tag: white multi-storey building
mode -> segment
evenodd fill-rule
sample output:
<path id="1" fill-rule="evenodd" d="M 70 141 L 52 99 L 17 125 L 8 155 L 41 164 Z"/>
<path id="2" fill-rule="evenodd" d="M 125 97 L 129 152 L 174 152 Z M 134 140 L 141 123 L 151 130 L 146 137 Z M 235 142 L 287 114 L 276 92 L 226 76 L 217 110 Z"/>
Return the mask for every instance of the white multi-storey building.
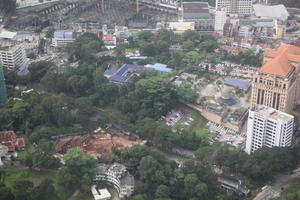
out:
<path id="1" fill-rule="evenodd" d="M 273 108 L 262 105 L 258 105 L 251 110 L 249 110 L 247 135 L 246 146 L 245 151 L 249 154 L 253 153 L 256 150 L 264 146 L 269 147 L 283 147 L 290 146 L 293 134 L 294 118 L 293 116 L 283 112 L 277 110 Z"/>
<path id="2" fill-rule="evenodd" d="M 0 46 L 0 64 L 1 64 L 5 67 L 12 69 L 16 68 L 20 71 L 22 71 L 28 67 L 28 59 L 27 59 L 25 50 L 21 44 L 17 45 L 9 46 Z"/>
<path id="3" fill-rule="evenodd" d="M 221 8 L 225 8 L 228 14 L 247 14 L 247 15 L 251 14 L 252 10 L 252 0 L 217 0 L 216 3 L 216 10 L 220 9 Z"/>
<path id="4" fill-rule="evenodd" d="M 104 181 L 108 183 L 114 187 L 118 193 L 120 198 L 122 199 L 123 198 L 128 197 L 133 194 L 134 190 L 134 178 L 126 169 L 126 167 L 118 163 L 115 163 L 111 165 L 102 164 L 98 164 L 96 168 L 96 174 L 94 180 L 95 181 Z"/>
<path id="5" fill-rule="evenodd" d="M 220 9 L 216 10 L 215 15 L 215 28 L 214 26 L 215 31 L 223 33 L 224 25 L 226 23 L 227 17 L 227 13 L 225 8 L 218 8 Z"/>

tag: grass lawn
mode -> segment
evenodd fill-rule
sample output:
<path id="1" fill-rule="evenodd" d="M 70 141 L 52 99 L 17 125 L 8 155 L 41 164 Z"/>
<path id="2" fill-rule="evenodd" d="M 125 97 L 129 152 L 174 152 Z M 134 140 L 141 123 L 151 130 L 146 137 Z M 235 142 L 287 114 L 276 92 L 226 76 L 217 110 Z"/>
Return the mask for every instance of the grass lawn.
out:
<path id="1" fill-rule="evenodd" d="M 55 177 L 55 172 L 42 172 L 31 170 L 19 170 L 21 171 L 17 171 L 5 172 L 5 185 L 8 185 L 6 186 L 11 187 L 12 185 L 16 180 L 25 179 L 33 182 L 35 186 L 41 183 L 44 179 L 48 178 L 53 180 Z"/>
<path id="2" fill-rule="evenodd" d="M 196 132 L 196 135 L 200 137 L 211 137 L 215 135 L 208 130 L 209 129 L 202 128 L 200 130 L 199 128 Z"/>
<path id="3" fill-rule="evenodd" d="M 204 128 L 207 122 L 207 119 L 202 116 L 199 112 L 191 109 L 192 108 L 186 107 L 191 110 L 192 116 L 192 117 L 194 120 L 190 127 L 187 129 L 193 132 L 195 131 L 196 132 L 199 130 Z"/>

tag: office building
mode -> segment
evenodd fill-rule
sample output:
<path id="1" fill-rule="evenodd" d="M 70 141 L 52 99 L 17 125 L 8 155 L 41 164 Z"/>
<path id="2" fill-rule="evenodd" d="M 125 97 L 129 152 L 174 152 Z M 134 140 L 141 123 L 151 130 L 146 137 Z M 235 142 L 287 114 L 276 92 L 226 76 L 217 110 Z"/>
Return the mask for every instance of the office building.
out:
<path id="1" fill-rule="evenodd" d="M 216 9 L 215 16 L 215 28 L 214 26 L 215 31 L 222 33 L 223 33 L 225 22 L 226 24 L 227 15 L 226 10 L 225 8 L 221 8 L 217 10 Z"/>
<path id="2" fill-rule="evenodd" d="M 299 104 L 300 96 L 300 82 L 299 78 L 300 74 L 300 47 L 295 46 L 291 45 L 283 45 L 276 50 L 270 50 L 265 52 L 263 65 L 258 72 L 254 73 L 252 79 L 252 83 L 251 106 L 252 108 L 260 104 L 268 106 L 274 108 L 283 112 L 291 114 L 296 105 Z"/>
<path id="3" fill-rule="evenodd" d="M 0 104 L 5 104 L 7 100 L 7 93 L 5 81 L 3 70 L 3 68 L 4 67 L 0 66 Z"/>
<path id="4" fill-rule="evenodd" d="M 292 135 L 293 135 L 294 117 L 291 115 L 263 105 L 258 105 L 249 111 L 247 132 L 246 147 L 245 151 L 249 154 L 253 153 L 253 152 L 262 147 L 286 147 L 291 145 Z"/>
<path id="5" fill-rule="evenodd" d="M 216 10 L 223 8 L 225 8 L 228 14 L 235 14 L 246 15 L 250 15 L 252 11 L 252 0 L 217 0 L 216 3 Z"/>
<path id="6" fill-rule="evenodd" d="M 15 44 L 17 45 L 1 46 L 0 47 L 0 64 L 1 64 L 5 67 L 9 68 L 10 69 L 17 69 L 20 71 L 27 69 L 28 65 L 28 61 L 24 47 L 20 44 Z"/>

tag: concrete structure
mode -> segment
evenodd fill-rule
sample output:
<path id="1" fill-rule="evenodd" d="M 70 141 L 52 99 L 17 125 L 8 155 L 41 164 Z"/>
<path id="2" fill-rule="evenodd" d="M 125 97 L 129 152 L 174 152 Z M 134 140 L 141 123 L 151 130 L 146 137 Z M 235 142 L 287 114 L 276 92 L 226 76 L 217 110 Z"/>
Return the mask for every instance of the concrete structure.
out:
<path id="1" fill-rule="evenodd" d="M 250 192 L 250 191 L 245 185 L 244 186 L 240 180 L 238 180 L 234 179 L 234 178 L 223 175 L 218 175 L 217 177 L 217 181 L 221 186 L 223 188 L 227 190 L 233 191 L 234 192 L 242 196 L 247 196 Z"/>
<path id="2" fill-rule="evenodd" d="M 0 66 L 0 104 L 5 104 L 7 100 L 7 92 L 6 88 L 5 79 L 3 71 L 3 68 L 4 67 Z"/>
<path id="3" fill-rule="evenodd" d="M 18 0 L 16 1 L 17 5 L 17 8 L 21 8 L 33 6 L 44 4 L 50 3 L 52 2 L 61 1 L 59 0 Z"/>
<path id="4" fill-rule="evenodd" d="M 276 20 L 275 23 L 276 21 L 275 25 L 276 33 L 276 38 L 279 39 L 283 39 L 285 37 L 286 33 L 286 27 L 285 23 L 281 22 L 283 21 Z"/>
<path id="5" fill-rule="evenodd" d="M 225 22 L 226 24 L 227 17 L 227 13 L 225 8 L 218 8 L 220 9 L 216 10 L 215 15 L 215 25 L 214 27 L 215 31 L 222 33 L 223 33 Z"/>
<path id="6" fill-rule="evenodd" d="M 268 106 L 287 113 L 291 114 L 296 105 L 299 104 L 300 96 L 300 79 L 299 81 L 300 73 L 300 47 L 295 46 L 291 45 L 283 45 L 276 50 L 270 50 L 265 52 L 264 59 L 264 63 L 260 70 L 254 74 L 253 73 L 252 82 L 251 107 L 253 108 L 257 105 L 260 104 Z"/>
<path id="7" fill-rule="evenodd" d="M 246 145 L 245 151 L 249 154 L 253 153 L 256 150 L 264 146 L 269 147 L 283 147 L 290 146 L 291 144 L 293 132 L 294 122 L 294 117 L 288 114 L 279 111 L 269 107 L 263 105 L 259 105 L 249 111 L 248 122 L 247 136 Z"/>
<path id="8" fill-rule="evenodd" d="M 95 181 L 104 181 L 108 183 L 114 187 L 117 191 L 119 193 L 119 197 L 122 198 L 128 197 L 132 195 L 134 191 L 134 177 L 131 175 L 129 173 L 126 169 L 126 167 L 120 164 L 116 163 L 115 163 L 111 165 L 102 164 L 98 164 L 96 168 L 96 174 L 94 180 Z"/>
<path id="9" fill-rule="evenodd" d="M 254 14 L 256 17 L 263 18 L 276 19 L 284 21 L 286 21 L 289 16 L 289 14 L 285 6 L 281 4 L 279 5 L 271 5 L 273 6 L 254 4 L 256 5 L 253 5 Z"/>
<path id="10" fill-rule="evenodd" d="M 250 15 L 252 11 L 252 0 L 217 0 L 216 3 L 216 10 L 223 8 L 225 8 L 228 14 L 233 14 Z"/>
<path id="11" fill-rule="evenodd" d="M 106 188 L 102 189 L 97 189 L 96 185 L 94 185 L 91 187 L 91 191 L 95 200 L 109 200 L 111 199 L 111 195 L 107 189 Z"/>
<path id="12" fill-rule="evenodd" d="M 198 30 L 203 30 L 205 31 L 214 29 L 214 21 L 213 17 L 210 13 L 209 10 L 209 6 L 207 2 L 182 2 L 182 6 L 181 11 L 179 14 L 179 19 L 184 22 L 195 22 L 195 29 Z"/>
<path id="13" fill-rule="evenodd" d="M 76 37 L 75 38 L 75 33 L 70 31 L 55 31 L 54 34 L 52 41 L 52 45 L 55 47 L 63 47 L 67 45 L 67 44 L 72 42 L 75 41 Z"/>
<path id="14" fill-rule="evenodd" d="M 195 22 L 169 22 L 169 29 L 173 31 L 183 32 L 187 30 L 195 30 Z"/>
<path id="15" fill-rule="evenodd" d="M 17 68 L 20 71 L 27 69 L 28 65 L 28 59 L 27 59 L 25 50 L 23 46 L 24 45 L 19 44 L 13 45 L 14 44 L 10 44 L 6 46 L 0 46 L 0 64 L 1 64 L 5 67 L 10 68 L 8 69 L 13 69 Z"/>
<path id="16" fill-rule="evenodd" d="M 4 157 L 5 159 L 8 154 L 8 147 L 4 145 L 1 145 L 0 143 L 0 166 L 1 168 L 4 164 L 2 159 L 3 159 Z"/>

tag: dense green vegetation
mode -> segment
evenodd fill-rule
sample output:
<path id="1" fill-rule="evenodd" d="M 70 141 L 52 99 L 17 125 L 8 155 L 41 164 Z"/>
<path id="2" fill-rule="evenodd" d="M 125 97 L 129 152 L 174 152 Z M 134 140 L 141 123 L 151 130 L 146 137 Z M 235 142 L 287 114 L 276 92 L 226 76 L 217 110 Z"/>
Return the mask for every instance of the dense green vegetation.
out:
<path id="1" fill-rule="evenodd" d="M 299 146 L 287 148 L 281 148 L 277 147 L 271 148 L 262 148 L 249 155 L 244 152 L 233 147 L 229 145 L 220 144 L 216 143 L 215 145 L 209 146 L 199 148 L 195 153 L 196 157 L 203 162 L 208 162 L 217 164 L 218 166 L 222 166 L 223 169 L 229 173 L 238 174 L 244 176 L 251 183 L 255 185 L 262 185 L 273 178 L 275 173 L 282 172 L 289 172 L 296 168 L 300 161 L 300 148 Z"/>
<path id="2" fill-rule="evenodd" d="M 226 194 L 216 186 L 216 180 L 210 168 L 206 165 L 198 164 L 193 161 L 188 161 L 180 168 L 173 162 L 166 160 L 165 156 L 152 148 L 146 146 L 136 145 L 134 147 L 120 151 L 116 151 L 112 158 L 105 160 L 108 162 L 112 162 L 116 160 L 126 165 L 131 172 L 138 178 L 135 195 L 130 199 L 137 200 L 153 200 L 151 199 L 160 200 L 169 200 L 173 199 L 176 200 L 195 199 L 212 200 L 216 199 L 221 200 L 232 200 L 236 199 L 235 196 L 229 193 Z"/>

